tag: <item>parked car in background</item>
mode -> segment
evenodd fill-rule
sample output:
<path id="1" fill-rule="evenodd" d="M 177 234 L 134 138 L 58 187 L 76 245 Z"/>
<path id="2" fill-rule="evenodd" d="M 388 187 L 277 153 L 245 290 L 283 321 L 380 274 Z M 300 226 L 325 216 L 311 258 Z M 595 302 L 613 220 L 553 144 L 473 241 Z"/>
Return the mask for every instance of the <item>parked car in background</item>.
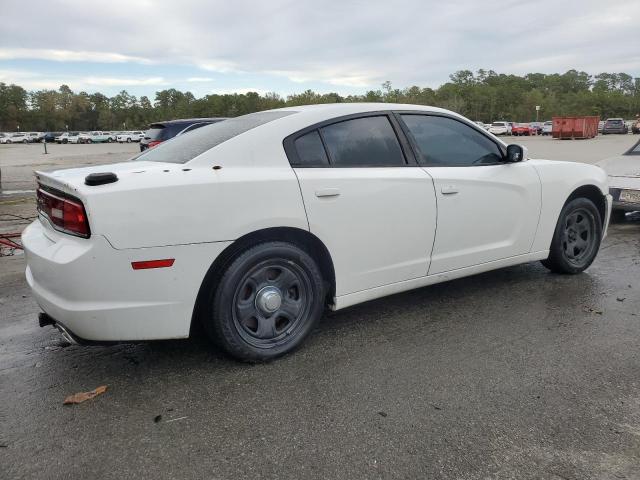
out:
<path id="1" fill-rule="evenodd" d="M 39 138 L 39 141 L 44 141 L 48 143 L 50 143 L 55 141 L 57 137 L 61 135 L 61 132 L 43 132 Z"/>
<path id="2" fill-rule="evenodd" d="M 88 132 L 69 132 L 69 134 L 67 138 L 68 142 L 69 143 L 73 144 L 84 143 L 87 138 L 88 138 L 89 134 Z"/>
<path id="3" fill-rule="evenodd" d="M 640 117 L 636 119 L 632 125 L 631 130 L 633 134 L 640 134 Z"/>
<path id="4" fill-rule="evenodd" d="M 117 142 L 122 143 L 140 142 L 141 139 L 144 138 L 144 131 L 129 131 L 127 132 L 120 132 L 117 136 Z"/>
<path id="5" fill-rule="evenodd" d="M 220 117 L 214 117 L 212 118 L 179 119 L 152 123 L 145 133 L 143 141 L 140 144 L 140 150 L 142 151 L 155 146 L 174 137 L 186 128 L 194 124 L 199 124 L 202 126 L 226 120 L 226 118 Z"/>
<path id="6" fill-rule="evenodd" d="M 0 133 L 0 144 L 2 144 L 7 143 L 7 139 L 9 138 L 11 134 L 7 133 Z"/>
<path id="7" fill-rule="evenodd" d="M 102 131 L 91 131 L 87 136 L 83 138 L 84 143 L 111 143 L 112 141 L 111 137 L 109 134 Z"/>
<path id="8" fill-rule="evenodd" d="M 550 271 L 574 275 L 587 269 L 595 258 L 607 228 L 611 206 L 605 171 L 591 164 L 529 159 L 525 147 L 505 144 L 460 115 L 441 109 L 415 105 L 341 103 L 301 106 L 254 113 L 207 125 L 142 153 L 134 161 L 49 172 L 36 172 L 39 217 L 21 234 L 27 263 L 26 279 L 43 312 L 40 325 L 56 325 L 72 341 L 132 341 L 187 337 L 200 326 L 226 353 L 245 361 L 266 361 L 296 349 L 313 330 L 327 307 L 336 310 L 395 293 L 513 265 L 540 260 Z"/>
<path id="9" fill-rule="evenodd" d="M 543 123 L 542 130 L 542 135 L 546 136 L 552 134 L 553 126 L 553 122 L 551 121 L 546 121 Z"/>
<path id="10" fill-rule="evenodd" d="M 108 131 L 102 132 L 109 137 L 109 141 L 112 142 L 116 142 L 117 140 L 117 136 L 118 132 Z"/>
<path id="11" fill-rule="evenodd" d="M 55 142 L 59 144 L 64 144 L 68 143 L 69 133 L 70 132 L 63 132 L 65 133 L 61 133 L 59 136 L 55 137 Z"/>
<path id="12" fill-rule="evenodd" d="M 598 133 L 602 133 L 604 129 L 605 122 L 604 120 L 600 120 L 598 124 Z"/>
<path id="13" fill-rule="evenodd" d="M 629 129 L 622 118 L 611 118 L 606 120 L 602 133 L 603 135 L 612 134 L 627 134 Z"/>
<path id="14" fill-rule="evenodd" d="M 529 124 L 531 128 L 532 128 L 535 130 L 535 134 L 537 135 L 541 135 L 542 133 L 543 127 L 543 123 L 541 122 L 530 122 Z"/>
<path id="15" fill-rule="evenodd" d="M 22 132 L 17 132 L 12 134 L 7 138 L 5 143 L 11 144 L 18 143 L 25 143 L 25 144 L 30 142 L 30 138 L 29 137 L 26 133 Z"/>
<path id="16" fill-rule="evenodd" d="M 598 163 L 598 165 L 606 171 L 609 181 L 609 190 L 613 200 L 613 206 L 612 219 L 619 221 L 624 220 L 626 212 L 635 211 L 640 211 L 640 140 L 634 146 L 620 156 L 609 158 Z"/>
<path id="17" fill-rule="evenodd" d="M 515 136 L 529 136 L 537 134 L 537 128 L 533 127 L 528 123 L 515 123 L 512 128 L 511 134 Z"/>
<path id="18" fill-rule="evenodd" d="M 511 134 L 511 128 L 508 122 L 501 121 L 497 121 L 492 123 L 490 129 L 489 127 L 489 132 L 495 135 L 507 135 Z"/>

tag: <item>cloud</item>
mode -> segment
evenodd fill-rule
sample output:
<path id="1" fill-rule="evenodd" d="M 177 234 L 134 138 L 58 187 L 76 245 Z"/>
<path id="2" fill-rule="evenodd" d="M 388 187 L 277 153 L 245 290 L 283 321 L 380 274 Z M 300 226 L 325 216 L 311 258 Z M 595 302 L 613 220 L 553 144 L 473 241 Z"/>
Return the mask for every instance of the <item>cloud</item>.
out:
<path id="1" fill-rule="evenodd" d="M 83 51 L 44 49 L 16 48 L 0 48 L 0 60 L 29 59 L 34 59 L 55 61 L 62 62 L 86 62 L 109 63 L 127 63 L 132 62 L 136 63 L 149 64 L 153 62 L 149 59 L 117 53 L 96 51 Z"/>
<path id="2" fill-rule="evenodd" d="M 359 91 L 379 87 L 385 79 L 397 86 L 437 86 L 446 81 L 450 73 L 460 69 L 492 69 L 499 72 L 521 74 L 536 71 L 545 73 L 562 72 L 573 68 L 594 73 L 623 70 L 640 77 L 640 56 L 637 49 L 640 0 L 623 0 L 607 3 L 600 0 L 539 0 L 533 3 L 516 0 L 452 0 L 397 0 L 391 3 L 333 0 L 324 0 L 320 9 L 317 3 L 274 0 L 268 2 L 192 0 L 175 3 L 135 2 L 121 0 L 92 4 L 90 16 L 81 0 L 66 0 L 61 6 L 59 2 L 42 2 L 38 7 L 39 18 L 56 18 L 44 28 L 37 22 L 24 22 L 24 6 L 16 1 L 3 4 L 3 21 L 0 33 L 0 61 L 10 62 L 25 59 L 53 60 L 60 63 L 97 62 L 130 65 L 151 71 L 139 86 L 155 84 L 149 78 L 179 78 L 193 84 L 205 78 L 228 79 L 221 84 L 248 84 L 281 91 L 298 87 L 320 90 Z M 134 80 L 138 76 L 101 73 L 94 76 Z"/>
<path id="3" fill-rule="evenodd" d="M 187 82 L 198 83 L 213 82 L 214 80 L 213 78 L 207 77 L 191 77 L 186 79 Z"/>
<path id="4" fill-rule="evenodd" d="M 258 88 L 252 88 L 222 88 L 210 90 L 208 93 L 211 94 L 216 94 L 220 95 L 229 94 L 245 94 L 249 92 L 255 92 L 261 95 L 264 95 L 270 91 L 264 89 Z"/>
<path id="5" fill-rule="evenodd" d="M 113 77 L 98 77 L 94 76 L 74 77 L 50 76 L 45 75 L 26 70 L 0 70 L 0 82 L 17 84 L 28 90 L 47 89 L 57 89 L 62 85 L 67 85 L 71 88 L 79 91 L 83 90 L 90 91 L 96 90 L 100 87 L 117 87 L 146 86 L 163 86 L 169 84 L 164 78 L 160 77 L 121 78 Z"/>
<path id="6" fill-rule="evenodd" d="M 149 85 L 154 86 L 165 85 L 169 84 L 161 77 L 139 78 L 124 78 L 102 77 L 86 77 L 79 79 L 79 82 L 86 85 L 99 86 L 142 86 Z"/>

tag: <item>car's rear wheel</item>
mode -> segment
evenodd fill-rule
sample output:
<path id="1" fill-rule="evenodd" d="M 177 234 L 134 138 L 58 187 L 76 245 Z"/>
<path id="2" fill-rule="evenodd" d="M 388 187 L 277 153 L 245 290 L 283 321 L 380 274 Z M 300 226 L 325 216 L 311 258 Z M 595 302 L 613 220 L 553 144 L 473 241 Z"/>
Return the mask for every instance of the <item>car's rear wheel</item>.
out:
<path id="1" fill-rule="evenodd" d="M 127 143 L 131 143 L 132 139 L 131 141 L 131 138 L 127 138 L 126 142 L 127 140 Z"/>
<path id="2" fill-rule="evenodd" d="M 324 308 L 324 282 L 318 265 L 307 252 L 295 245 L 286 242 L 272 241 L 259 244 L 243 252 L 230 262 L 220 278 L 211 299 L 209 313 L 204 320 L 205 329 L 212 340 L 228 353 L 239 360 L 254 362 L 267 361 L 293 350 L 305 339 L 322 315 Z"/>
<path id="3" fill-rule="evenodd" d="M 598 252 L 602 237 L 602 222 L 600 214 L 593 202 L 586 198 L 577 198 L 568 202 L 562 209 L 553 237 L 548 258 L 542 261 L 543 265 L 554 272 L 572 274 L 580 273 L 590 266 Z"/>

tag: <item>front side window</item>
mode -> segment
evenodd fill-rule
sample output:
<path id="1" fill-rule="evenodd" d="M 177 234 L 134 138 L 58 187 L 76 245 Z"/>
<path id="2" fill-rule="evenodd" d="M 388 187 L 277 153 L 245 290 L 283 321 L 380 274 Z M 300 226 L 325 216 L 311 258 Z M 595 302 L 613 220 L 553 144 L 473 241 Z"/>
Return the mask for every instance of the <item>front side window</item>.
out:
<path id="1" fill-rule="evenodd" d="M 387 116 L 372 116 L 343 121 L 320 128 L 325 143 L 331 164 L 340 167 L 358 167 L 369 166 L 374 167 L 397 166 L 405 165 L 405 159 L 397 137 Z"/>
<path id="2" fill-rule="evenodd" d="M 403 114 L 402 118 L 414 140 L 419 150 L 420 163 L 435 166 L 465 166 L 500 163 L 503 159 L 503 155 L 498 145 L 481 133 L 459 121 L 445 117 L 409 114 Z"/>

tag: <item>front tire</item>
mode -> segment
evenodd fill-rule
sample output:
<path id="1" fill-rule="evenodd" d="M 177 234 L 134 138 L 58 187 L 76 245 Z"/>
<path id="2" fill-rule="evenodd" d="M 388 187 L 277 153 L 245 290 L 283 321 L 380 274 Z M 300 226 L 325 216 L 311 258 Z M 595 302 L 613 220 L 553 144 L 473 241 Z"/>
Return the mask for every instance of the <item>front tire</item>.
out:
<path id="1" fill-rule="evenodd" d="M 318 265 L 308 253 L 294 244 L 278 241 L 272 241 L 259 244 L 237 255 L 226 267 L 208 301 L 208 313 L 204 319 L 204 327 L 209 337 L 225 351 L 236 359 L 249 362 L 261 362 L 270 360 L 289 352 L 298 347 L 311 331 L 322 315 L 324 308 L 325 291 L 323 279 Z"/>
<path id="2" fill-rule="evenodd" d="M 598 252 L 602 238 L 602 222 L 600 214 L 593 202 L 586 198 L 577 198 L 568 202 L 561 211 L 551 244 L 549 257 L 541 263 L 554 273 L 577 274 L 587 269 L 593 262 Z"/>

